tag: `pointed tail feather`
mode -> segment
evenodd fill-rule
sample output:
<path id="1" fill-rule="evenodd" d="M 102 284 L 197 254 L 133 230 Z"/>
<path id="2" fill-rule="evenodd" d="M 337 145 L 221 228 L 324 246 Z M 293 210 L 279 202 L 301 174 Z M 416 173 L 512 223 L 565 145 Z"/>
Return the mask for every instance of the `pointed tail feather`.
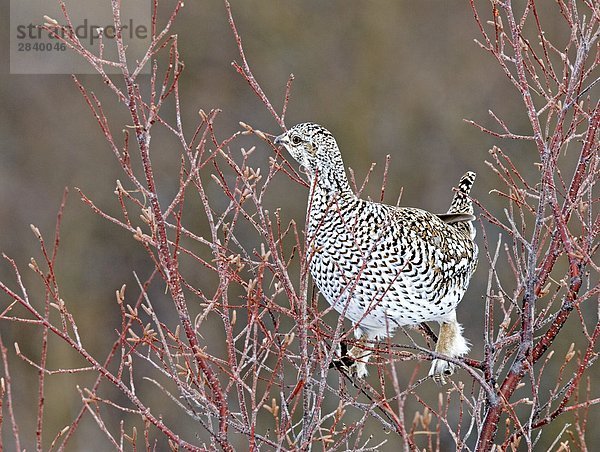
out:
<path id="1" fill-rule="evenodd" d="M 476 177 L 475 172 L 467 172 L 460 180 L 449 209 L 447 213 L 450 214 L 468 214 L 472 215 L 474 211 L 471 199 L 469 197 L 469 193 Z"/>

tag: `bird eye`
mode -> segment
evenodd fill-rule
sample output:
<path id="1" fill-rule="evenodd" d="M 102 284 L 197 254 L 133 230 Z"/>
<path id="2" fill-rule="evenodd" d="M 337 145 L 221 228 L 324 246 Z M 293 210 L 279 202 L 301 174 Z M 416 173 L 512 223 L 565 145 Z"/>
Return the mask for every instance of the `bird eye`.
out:
<path id="1" fill-rule="evenodd" d="M 300 137 L 296 135 L 292 137 L 292 144 L 297 145 L 299 145 L 302 141 Z"/>

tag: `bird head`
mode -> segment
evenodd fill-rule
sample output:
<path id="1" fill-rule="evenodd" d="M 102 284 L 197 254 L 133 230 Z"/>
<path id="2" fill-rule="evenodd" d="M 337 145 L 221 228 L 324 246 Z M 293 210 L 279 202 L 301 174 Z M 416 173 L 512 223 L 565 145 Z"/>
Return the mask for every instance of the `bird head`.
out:
<path id="1" fill-rule="evenodd" d="M 302 123 L 296 125 L 283 134 L 277 137 L 273 142 L 277 145 L 283 146 L 295 160 L 299 162 L 306 170 L 311 178 L 314 178 L 316 174 L 323 174 L 328 175 L 336 171 L 343 170 L 343 165 L 339 149 L 336 141 L 332 134 L 326 129 L 318 124 L 310 123 Z"/>

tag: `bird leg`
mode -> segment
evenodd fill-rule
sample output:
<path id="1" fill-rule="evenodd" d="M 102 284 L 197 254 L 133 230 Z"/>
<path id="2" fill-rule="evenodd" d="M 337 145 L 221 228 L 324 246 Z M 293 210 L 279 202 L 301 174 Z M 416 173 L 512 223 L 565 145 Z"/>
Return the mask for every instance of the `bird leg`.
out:
<path id="1" fill-rule="evenodd" d="M 465 355 L 469 351 L 469 347 L 465 339 L 462 334 L 462 326 L 455 320 L 440 323 L 440 332 L 435 350 L 438 354 L 442 354 L 451 357 L 457 357 Z M 454 373 L 455 365 L 443 359 L 434 359 L 429 373 L 438 384 L 446 384 L 446 376 L 450 376 Z"/>

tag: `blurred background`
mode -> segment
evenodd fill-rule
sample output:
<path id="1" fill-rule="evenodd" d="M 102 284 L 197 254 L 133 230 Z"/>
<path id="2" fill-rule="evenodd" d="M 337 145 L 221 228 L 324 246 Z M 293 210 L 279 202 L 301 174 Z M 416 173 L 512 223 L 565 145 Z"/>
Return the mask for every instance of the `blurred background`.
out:
<path id="1" fill-rule="evenodd" d="M 232 8 L 252 70 L 276 108 L 281 109 L 287 76 L 296 75 L 287 115 L 288 126 L 305 121 L 320 122 L 335 134 L 346 161 L 361 182 L 373 161 L 378 163 L 364 196 L 378 197 L 386 154 L 392 155 L 385 201 L 394 203 L 403 188 L 402 205 L 445 212 L 452 195 L 451 189 L 467 169 L 479 173 L 472 194 L 497 214 L 505 205 L 489 192 L 498 182 L 485 164 L 490 146 L 498 144 L 534 182 L 537 153 L 531 142 L 500 142 L 464 122 L 465 117 L 494 128 L 488 110 L 507 120 L 515 133 L 529 133 L 529 125 L 519 97 L 495 62 L 473 42 L 479 35 L 468 2 L 420 1 L 353 2 L 350 8 L 348 1 L 232 0 Z M 3 68 L 0 80 L 0 250 L 15 259 L 25 275 L 25 284 L 40 285 L 27 267 L 30 257 L 39 255 L 38 244 L 28 225 L 35 224 L 50 242 L 64 187 L 71 190 L 64 217 L 58 267 L 62 296 L 74 312 L 82 330 L 113 332 L 120 321 L 113 294 L 124 283 L 133 284 L 132 270 L 146 277 L 151 267 L 145 252 L 126 232 L 98 217 L 80 202 L 74 187 L 78 187 L 109 213 L 119 211 L 113 194 L 116 179 L 125 179 L 95 121 L 69 75 L 9 75 L 8 70 L 8 27 L 1 27 Z M 238 120 L 267 132 L 279 133 L 278 126 L 230 63 L 239 59 L 222 1 L 187 2 L 174 27 L 185 68 L 180 84 L 184 128 L 191 135 L 201 109 L 222 108 L 216 127 L 223 138 L 239 129 Z M 47 436 L 69 423 L 81 402 L 74 384 L 90 385 L 93 376 L 81 375 L 47 381 Z M 15 385 L 16 413 L 27 449 L 34 445 L 33 433 L 37 385 L 35 370 L 14 358 L 11 369 Z M 473 345 L 473 358 L 481 358 L 483 302 L 488 269 L 483 261 L 459 310 L 459 319 Z M 167 187 L 176 187 L 180 150 L 172 138 L 153 135 L 153 160 L 162 172 L 156 177 Z M 286 218 L 304 222 L 307 191 L 281 177 L 268 202 L 284 209 Z M 13 359 L 13 342 L 19 342 L 22 351 L 33 359 L 39 356 L 39 331 L 2 321 L 0 333 Z M 81 76 L 82 83 L 103 98 L 104 108 L 112 113 L 112 125 L 117 132 L 127 123 L 126 113 L 96 75 Z M 94 450 L 111 450 L 110 445 L 92 424 L 87 424 L 71 444 L 72 450 L 85 450 L 91 438 L 98 442 Z M 552 4 L 540 17 L 549 35 L 564 44 L 569 36 Z M 105 332 L 86 345 L 101 357 L 115 337 Z M 66 368 L 82 364 L 67 349 L 64 356 L 49 357 Z M 8 264 L 0 263 L 0 279 L 15 282 Z M 258 149 L 256 154 L 266 162 L 271 150 Z M 599 433 L 590 431 L 589 445 L 598 444 Z M 0 15 L 8 19 L 8 2 L 0 4 Z M 1 435 L 11 437 L 6 418 Z M 482 12 L 489 13 L 489 4 L 481 2 Z M 391 437 L 387 451 L 398 446 Z M 1 307 L 9 300 L 0 294 Z M 247 142 L 262 146 L 256 139 Z"/>

